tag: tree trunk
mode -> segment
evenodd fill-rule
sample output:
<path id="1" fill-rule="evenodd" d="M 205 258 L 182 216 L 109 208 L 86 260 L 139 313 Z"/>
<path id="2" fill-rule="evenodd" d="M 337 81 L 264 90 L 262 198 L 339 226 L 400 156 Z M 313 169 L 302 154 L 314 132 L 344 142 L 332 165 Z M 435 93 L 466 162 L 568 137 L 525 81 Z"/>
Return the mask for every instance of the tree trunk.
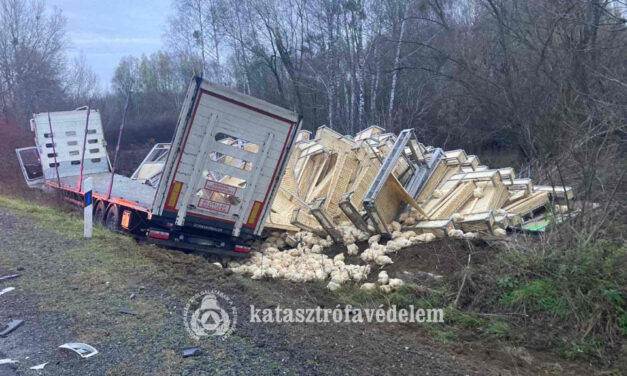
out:
<path id="1" fill-rule="evenodd" d="M 372 77 L 371 86 L 370 109 L 369 113 L 371 122 L 373 122 L 372 118 L 373 120 L 376 116 L 378 119 L 377 100 L 378 92 L 379 88 L 380 74 L 380 61 L 378 51 L 378 42 L 375 38 L 374 45 L 374 51 L 373 55 L 375 60 L 375 73 Z"/>
<path id="2" fill-rule="evenodd" d="M 398 42 L 397 42 L 395 58 L 394 63 L 394 67 L 390 92 L 389 98 L 388 121 L 388 126 L 391 126 L 393 118 L 394 106 L 395 94 L 398 78 L 400 66 L 401 56 L 402 42 L 404 35 L 405 31 L 406 21 L 407 8 L 409 7 L 409 2 L 406 6 L 402 16 L 403 17 L 401 23 Z"/>

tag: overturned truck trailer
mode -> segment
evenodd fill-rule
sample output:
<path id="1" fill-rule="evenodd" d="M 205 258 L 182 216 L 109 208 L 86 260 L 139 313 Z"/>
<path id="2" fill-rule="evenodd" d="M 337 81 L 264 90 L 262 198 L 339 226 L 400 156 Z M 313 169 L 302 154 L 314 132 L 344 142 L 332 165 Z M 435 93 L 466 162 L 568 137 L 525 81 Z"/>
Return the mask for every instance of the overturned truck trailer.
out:
<path id="1" fill-rule="evenodd" d="M 26 180 L 30 187 L 43 186 L 60 190 L 68 201 L 81 205 L 85 197 L 84 180 L 92 178 L 95 220 L 111 228 L 145 236 L 154 243 L 185 249 L 199 250 L 228 256 L 247 256 L 253 240 L 261 234 L 300 124 L 300 117 L 292 112 L 246 95 L 195 78 L 190 83 L 171 144 L 158 144 L 131 178 L 116 174 L 109 161 L 99 111 L 85 107 L 71 111 L 34 114 L 31 124 L 36 146 L 16 150 Z"/>

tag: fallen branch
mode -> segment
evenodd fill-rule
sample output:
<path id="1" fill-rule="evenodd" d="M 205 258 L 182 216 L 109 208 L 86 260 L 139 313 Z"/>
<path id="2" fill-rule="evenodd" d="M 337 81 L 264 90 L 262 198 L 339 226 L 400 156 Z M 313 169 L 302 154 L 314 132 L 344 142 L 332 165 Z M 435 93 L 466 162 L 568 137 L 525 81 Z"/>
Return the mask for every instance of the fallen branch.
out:
<path id="1" fill-rule="evenodd" d="M 471 258 L 471 254 L 469 254 L 468 257 L 468 262 L 466 267 L 464 270 L 464 275 L 462 281 L 462 282 L 458 291 L 454 302 L 454 306 L 457 308 L 458 307 L 458 303 L 461 293 L 466 281 L 468 272 L 470 266 Z"/>

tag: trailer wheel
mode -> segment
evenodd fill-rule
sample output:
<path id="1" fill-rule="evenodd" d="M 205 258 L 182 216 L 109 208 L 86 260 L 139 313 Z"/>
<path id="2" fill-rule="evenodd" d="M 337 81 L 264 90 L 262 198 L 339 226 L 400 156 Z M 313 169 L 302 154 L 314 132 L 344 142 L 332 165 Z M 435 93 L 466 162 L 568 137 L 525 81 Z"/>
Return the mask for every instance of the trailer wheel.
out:
<path id="1" fill-rule="evenodd" d="M 112 203 L 106 213 L 105 221 L 105 225 L 109 230 L 114 231 L 118 231 L 121 229 L 120 224 L 121 219 L 120 216 L 120 211 L 118 205 Z"/>
<path id="2" fill-rule="evenodd" d="M 104 225 L 105 217 L 106 206 L 104 201 L 98 201 L 98 202 L 94 210 L 93 219 L 94 217 L 94 223 L 97 224 Z"/>

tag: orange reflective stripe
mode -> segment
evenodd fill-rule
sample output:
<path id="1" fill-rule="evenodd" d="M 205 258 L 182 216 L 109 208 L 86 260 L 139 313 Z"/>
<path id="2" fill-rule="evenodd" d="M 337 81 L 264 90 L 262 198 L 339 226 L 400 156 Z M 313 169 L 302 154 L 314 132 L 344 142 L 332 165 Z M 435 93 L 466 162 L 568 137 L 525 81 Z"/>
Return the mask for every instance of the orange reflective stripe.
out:
<path id="1" fill-rule="evenodd" d="M 177 181 L 174 181 L 170 189 L 170 192 L 168 196 L 167 203 L 166 207 L 169 209 L 175 209 L 180 193 L 182 185 L 182 183 Z"/>
<path id="2" fill-rule="evenodd" d="M 247 223 L 248 225 L 252 225 L 256 223 L 261 207 L 262 203 L 258 201 L 255 201 L 255 202 L 249 216 Z"/>

